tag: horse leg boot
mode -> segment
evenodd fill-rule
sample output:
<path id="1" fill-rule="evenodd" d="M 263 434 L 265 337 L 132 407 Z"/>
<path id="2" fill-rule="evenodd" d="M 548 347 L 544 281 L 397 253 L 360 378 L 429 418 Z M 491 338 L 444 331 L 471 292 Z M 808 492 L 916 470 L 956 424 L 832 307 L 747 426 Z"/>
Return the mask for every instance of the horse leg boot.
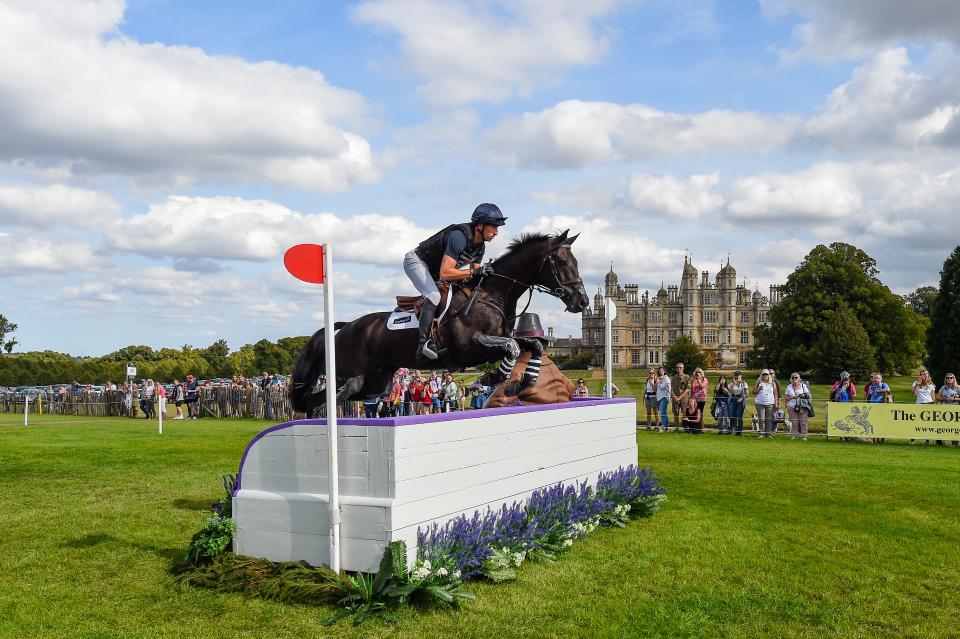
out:
<path id="1" fill-rule="evenodd" d="M 427 343 L 433 323 L 437 307 L 429 298 L 426 298 L 422 306 L 419 321 L 419 331 L 418 344 L 416 354 L 417 361 L 422 361 L 425 359 L 435 360 L 438 356 L 437 352 L 430 348 Z"/>
<path id="2" fill-rule="evenodd" d="M 352 396 L 360 392 L 363 386 L 365 378 L 364 375 L 359 375 L 348 378 L 347 380 L 342 386 L 337 389 L 336 400 L 340 402 L 348 400 Z"/>

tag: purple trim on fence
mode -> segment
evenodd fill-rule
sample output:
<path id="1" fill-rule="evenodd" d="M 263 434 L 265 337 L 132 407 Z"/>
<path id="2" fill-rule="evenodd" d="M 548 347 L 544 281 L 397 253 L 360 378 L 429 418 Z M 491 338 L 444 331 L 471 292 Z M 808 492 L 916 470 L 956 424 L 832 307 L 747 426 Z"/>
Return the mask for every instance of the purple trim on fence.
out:
<path id="1" fill-rule="evenodd" d="M 419 415 L 388 418 L 338 418 L 337 424 L 347 426 L 367 426 L 396 427 L 428 423 L 464 420 L 510 414 L 536 412 L 612 404 L 635 403 L 635 399 L 631 397 L 617 398 L 587 397 L 589 398 L 573 398 L 576 402 L 576 406 L 565 403 L 520 406 L 459 411 L 427 415 Z M 326 419 L 314 419 L 294 420 L 269 427 L 258 433 L 248 444 L 242 456 L 237 473 L 235 495 L 241 488 L 242 471 L 249 451 L 258 440 L 275 431 L 298 425 L 326 425 Z"/>

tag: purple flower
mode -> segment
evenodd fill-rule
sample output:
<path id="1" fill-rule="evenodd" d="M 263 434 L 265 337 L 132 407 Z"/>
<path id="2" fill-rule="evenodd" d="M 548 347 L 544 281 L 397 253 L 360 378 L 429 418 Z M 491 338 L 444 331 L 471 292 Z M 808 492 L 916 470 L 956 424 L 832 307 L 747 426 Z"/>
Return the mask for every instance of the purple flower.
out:
<path id="1" fill-rule="evenodd" d="M 507 548 L 514 553 L 559 544 L 570 537 L 575 524 L 582 524 L 608 510 L 640 499 L 665 493 L 651 469 L 639 469 L 632 465 L 599 476 L 594 488 L 585 481 L 577 485 L 558 484 L 533 491 L 526 503 L 516 502 L 482 514 L 477 510 L 471 518 L 462 515 L 447 522 L 442 528 L 435 523 L 425 529 L 418 529 L 418 558 L 438 564 L 451 564 L 461 571 L 465 580 L 478 575 L 485 560 L 492 555 L 494 549 Z"/>

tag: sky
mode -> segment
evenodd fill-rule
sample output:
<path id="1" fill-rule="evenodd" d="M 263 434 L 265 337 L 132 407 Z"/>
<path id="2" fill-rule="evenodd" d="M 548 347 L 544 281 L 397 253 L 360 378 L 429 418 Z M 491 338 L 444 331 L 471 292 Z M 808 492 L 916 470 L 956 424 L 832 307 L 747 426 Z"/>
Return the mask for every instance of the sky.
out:
<path id="1" fill-rule="evenodd" d="M 511 237 L 525 231 L 581 233 L 573 247 L 588 291 L 593 294 L 612 264 L 620 280 L 652 291 L 679 280 L 685 254 L 712 277 L 728 257 L 750 289 L 782 282 L 817 243 L 854 243 L 876 259 L 882 281 L 901 294 L 937 282 L 943 261 L 960 240 L 960 3 L 950 0 L 763 0 L 759 2 L 692 0 L 401 0 L 236 2 L 160 0 L 0 0 L 0 287 L 0 312 L 19 326 L 17 351 L 49 350 L 97 356 L 130 344 L 203 347 L 223 337 L 233 349 L 260 339 L 310 334 L 323 324 L 322 288 L 297 282 L 281 266 L 284 249 L 301 242 L 332 244 L 336 320 L 392 308 L 392 295 L 414 293 L 401 268 L 403 255 L 440 227 L 465 220 L 480 202 L 496 202 L 510 220 L 487 254 L 498 255 Z M 580 336 L 580 320 L 555 299 L 537 294 L 531 307 L 559 336 Z"/>

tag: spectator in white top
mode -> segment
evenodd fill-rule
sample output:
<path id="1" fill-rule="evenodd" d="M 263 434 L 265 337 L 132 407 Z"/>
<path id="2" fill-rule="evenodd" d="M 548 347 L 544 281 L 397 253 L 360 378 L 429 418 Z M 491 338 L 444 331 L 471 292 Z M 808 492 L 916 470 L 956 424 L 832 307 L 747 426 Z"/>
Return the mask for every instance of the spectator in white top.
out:
<path id="1" fill-rule="evenodd" d="M 811 401 L 811 394 L 808 386 L 801 378 L 798 372 L 791 373 L 790 382 L 786 388 L 784 395 L 787 401 L 788 412 L 791 423 L 791 438 L 795 440 L 799 434 L 805 442 L 808 438 L 808 423 L 809 411 L 806 405 L 798 400 Z"/>
<path id="2" fill-rule="evenodd" d="M 764 369 L 754 388 L 755 402 L 758 419 L 763 427 L 759 437 L 772 437 L 774 430 L 774 411 L 776 400 L 776 391 L 768 369 Z"/>
<path id="3" fill-rule="evenodd" d="M 933 404 L 935 400 L 936 389 L 935 385 L 930 378 L 926 369 L 921 369 L 916 380 L 912 383 L 912 392 L 915 398 L 917 404 Z M 929 438 L 923 442 L 929 445 Z M 914 443 L 913 438 L 909 442 Z"/>
<path id="4" fill-rule="evenodd" d="M 611 383 L 612 389 L 611 397 L 617 396 L 619 389 L 615 384 Z M 602 397 L 607 397 L 607 386 L 605 382 L 600 393 Z"/>

